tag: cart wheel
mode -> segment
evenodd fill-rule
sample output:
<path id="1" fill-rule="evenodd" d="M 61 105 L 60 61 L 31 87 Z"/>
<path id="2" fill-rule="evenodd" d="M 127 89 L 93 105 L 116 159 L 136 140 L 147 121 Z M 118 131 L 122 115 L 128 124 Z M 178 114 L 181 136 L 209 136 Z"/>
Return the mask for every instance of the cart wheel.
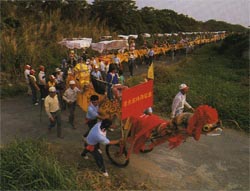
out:
<path id="1" fill-rule="evenodd" d="M 121 152 L 120 149 L 121 149 L 119 144 L 114 144 L 116 145 L 106 145 L 106 153 L 111 162 L 115 165 L 119 167 L 126 167 L 129 163 L 129 159 L 127 159 L 127 152 L 125 148 Z"/>

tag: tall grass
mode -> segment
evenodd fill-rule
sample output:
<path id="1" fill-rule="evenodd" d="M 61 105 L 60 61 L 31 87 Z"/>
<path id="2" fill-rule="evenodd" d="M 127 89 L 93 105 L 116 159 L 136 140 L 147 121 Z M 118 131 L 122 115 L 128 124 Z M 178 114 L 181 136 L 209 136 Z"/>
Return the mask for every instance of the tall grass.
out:
<path id="1" fill-rule="evenodd" d="M 44 65 L 46 69 L 46 74 L 51 74 L 55 68 L 60 66 L 61 60 L 67 56 L 69 51 L 66 47 L 63 47 L 57 43 L 64 38 L 72 38 L 85 37 L 92 38 L 96 41 L 103 35 L 110 35 L 110 30 L 105 24 L 81 18 L 83 22 L 64 20 L 61 19 L 63 13 L 59 10 L 52 12 L 50 16 L 43 13 L 37 15 L 38 19 L 33 16 L 28 17 L 22 16 L 17 17 L 19 13 L 13 9 L 10 14 L 17 19 L 20 24 L 17 28 L 12 28 L 7 25 L 1 25 L 1 43 L 0 47 L 1 51 L 1 63 L 0 70 L 3 72 L 7 72 L 11 74 L 9 81 L 14 82 L 12 79 L 19 78 L 24 79 L 23 76 L 24 66 L 27 64 L 31 65 L 37 71 L 40 65 Z"/>
<path id="2" fill-rule="evenodd" d="M 120 169 L 108 167 L 110 175 L 110 178 L 103 177 L 103 175 L 99 172 L 93 159 L 87 160 L 83 160 L 78 154 L 79 148 L 72 145 L 66 144 L 65 145 L 49 144 L 41 140 L 32 140 L 29 139 L 25 140 L 17 140 L 1 148 L 1 154 L 0 169 L 1 175 L 0 190 L 146 190 L 150 189 L 149 185 L 144 183 L 139 183 L 129 179 L 120 173 Z M 109 163 L 105 165 L 112 166 Z"/>
<path id="3" fill-rule="evenodd" d="M 188 84 L 190 90 L 187 95 L 187 100 L 193 107 L 197 107 L 202 104 L 206 104 L 218 109 L 219 117 L 223 120 L 227 119 L 236 120 L 245 131 L 249 131 L 249 83 L 245 83 L 248 78 L 248 68 L 244 67 L 243 68 L 233 67 L 231 66 L 238 64 L 229 57 L 219 54 L 214 50 L 217 50 L 216 45 L 208 45 L 196 51 L 194 55 L 187 57 L 182 61 L 175 65 L 172 65 L 168 67 L 160 65 L 155 67 L 155 108 L 157 111 L 165 113 L 165 117 L 169 117 L 171 110 L 171 106 L 173 98 L 179 90 L 178 89 L 179 84 L 184 83 Z M 246 60 L 241 60 L 241 62 L 249 62 Z"/>
<path id="4" fill-rule="evenodd" d="M 62 166 L 50 152 L 49 153 L 48 147 L 44 142 L 40 141 L 34 141 L 30 140 L 22 141 L 17 140 L 9 145 L 1 149 L 1 163 L 0 167 L 1 173 L 1 179 L 0 190 L 62 190 L 73 190 L 77 189 L 76 178 L 75 172 L 71 169 L 67 167 Z"/>

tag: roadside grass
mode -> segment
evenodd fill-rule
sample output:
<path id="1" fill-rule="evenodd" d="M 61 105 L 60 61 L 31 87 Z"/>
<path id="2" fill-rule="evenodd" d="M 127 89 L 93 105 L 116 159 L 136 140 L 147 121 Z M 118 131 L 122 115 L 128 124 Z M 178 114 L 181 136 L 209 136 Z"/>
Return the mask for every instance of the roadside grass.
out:
<path id="1" fill-rule="evenodd" d="M 208 45 L 198 50 L 192 55 L 187 57 L 177 64 L 168 66 L 167 67 L 161 64 L 155 66 L 154 103 L 155 110 L 163 113 L 166 117 L 170 116 L 172 100 L 178 91 L 179 84 L 186 83 L 190 88 L 187 97 L 187 101 L 194 107 L 204 104 L 210 105 L 218 110 L 219 116 L 223 121 L 228 119 L 237 121 L 242 129 L 249 132 L 249 83 L 247 83 L 248 75 L 248 68 L 246 64 L 247 60 L 236 60 L 217 53 L 216 48 L 217 45 Z M 241 64 L 244 66 L 238 67 L 236 64 Z"/>
<path id="2" fill-rule="evenodd" d="M 9 84 L 1 85 L 0 98 L 2 99 L 8 97 L 13 97 L 17 95 L 24 94 L 26 91 L 27 93 L 27 85 L 26 85 L 19 83 L 17 84 Z"/>
<path id="3" fill-rule="evenodd" d="M 17 140 L 1 148 L 1 158 L 0 165 L 1 177 L 0 190 L 146 190 L 150 187 L 144 183 L 136 183 L 123 176 L 119 171 L 121 169 L 115 169 L 108 167 L 111 176 L 108 178 L 104 177 L 98 170 L 93 158 L 85 160 L 75 153 L 79 152 L 78 148 L 74 146 L 65 144 L 65 145 L 50 144 L 42 140 L 33 140 L 27 139 L 25 140 Z"/>
<path id="4" fill-rule="evenodd" d="M 0 167 L 1 171 L 1 182 L 0 189 L 3 190 L 52 190 L 56 189 L 65 190 L 73 190 L 77 189 L 76 179 L 74 179 L 75 173 L 70 167 L 66 167 L 62 166 L 50 152 L 46 143 L 42 141 L 30 140 L 23 141 L 17 140 L 2 148 L 1 149 L 1 163 Z"/>

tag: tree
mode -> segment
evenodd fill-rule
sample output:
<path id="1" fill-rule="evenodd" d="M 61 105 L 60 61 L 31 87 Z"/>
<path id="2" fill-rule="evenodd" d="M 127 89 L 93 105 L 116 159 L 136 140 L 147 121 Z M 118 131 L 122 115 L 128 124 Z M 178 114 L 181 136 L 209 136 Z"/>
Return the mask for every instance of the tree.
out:
<path id="1" fill-rule="evenodd" d="M 137 22 L 141 19 L 137 17 L 139 16 L 137 13 L 137 8 L 135 5 L 135 1 L 131 0 L 116 1 L 102 0 L 95 0 L 92 5 L 91 8 L 91 16 L 92 14 L 95 20 L 99 20 L 102 22 L 106 22 L 107 25 L 114 30 L 120 32 L 129 32 L 136 31 Z"/>

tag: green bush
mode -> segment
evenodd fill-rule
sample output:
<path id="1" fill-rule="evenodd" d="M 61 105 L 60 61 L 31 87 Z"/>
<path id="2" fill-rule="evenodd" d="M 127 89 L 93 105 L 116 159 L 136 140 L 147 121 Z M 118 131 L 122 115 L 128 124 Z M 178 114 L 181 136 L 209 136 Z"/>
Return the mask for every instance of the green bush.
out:
<path id="1" fill-rule="evenodd" d="M 14 142 L 1 149 L 1 163 L 0 167 L 1 173 L 1 181 L 0 190 L 55 190 L 53 189 L 62 190 L 75 190 L 77 187 L 74 171 L 69 168 L 62 166 L 50 152 L 49 153 L 48 146 L 42 141 L 34 141 L 30 140 L 20 141 L 18 140 Z"/>
<path id="2" fill-rule="evenodd" d="M 23 93 L 27 92 L 27 86 L 23 84 L 9 84 L 1 86 L 1 98 L 9 97 L 14 96 L 20 95 L 21 94 L 25 94 Z"/>
<path id="3" fill-rule="evenodd" d="M 219 53 L 222 53 L 230 56 L 231 57 L 233 56 L 237 58 L 240 58 L 244 52 L 245 51 L 249 49 L 249 33 L 244 33 L 242 34 L 235 34 L 231 35 L 224 39 L 224 40 L 218 50 Z"/>

